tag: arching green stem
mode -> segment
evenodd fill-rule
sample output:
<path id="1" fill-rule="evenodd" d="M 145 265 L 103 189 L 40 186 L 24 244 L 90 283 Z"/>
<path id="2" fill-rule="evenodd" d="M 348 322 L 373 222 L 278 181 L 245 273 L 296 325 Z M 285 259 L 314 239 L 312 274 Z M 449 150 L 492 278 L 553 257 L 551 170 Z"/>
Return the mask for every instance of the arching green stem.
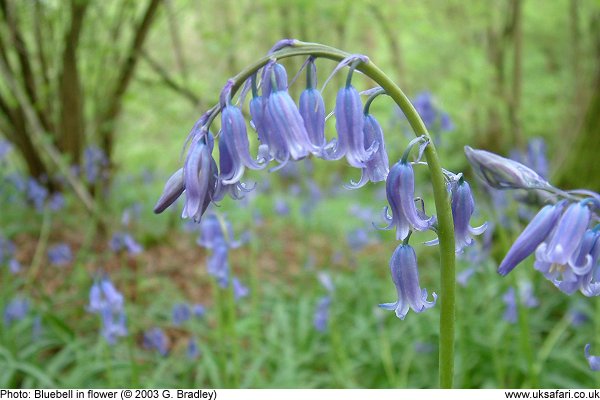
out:
<path id="1" fill-rule="evenodd" d="M 440 308 L 439 370 L 440 388 L 451 388 L 453 384 L 454 366 L 455 306 L 455 247 L 454 230 L 450 203 L 446 188 L 443 172 L 436 149 L 425 125 L 408 98 L 394 82 L 371 61 L 358 63 L 355 69 L 361 72 L 379 85 L 390 96 L 403 112 L 416 136 L 425 136 L 431 140 L 424 152 L 430 172 L 438 223 L 438 232 L 440 252 L 441 273 Z M 322 44 L 294 41 L 292 46 L 284 48 L 260 59 L 248 66 L 232 79 L 231 95 L 233 96 L 240 86 L 260 68 L 273 59 L 277 60 L 297 56 L 310 56 L 330 59 L 339 62 L 352 54 Z M 220 110 L 216 107 L 210 120 L 214 119 Z"/>

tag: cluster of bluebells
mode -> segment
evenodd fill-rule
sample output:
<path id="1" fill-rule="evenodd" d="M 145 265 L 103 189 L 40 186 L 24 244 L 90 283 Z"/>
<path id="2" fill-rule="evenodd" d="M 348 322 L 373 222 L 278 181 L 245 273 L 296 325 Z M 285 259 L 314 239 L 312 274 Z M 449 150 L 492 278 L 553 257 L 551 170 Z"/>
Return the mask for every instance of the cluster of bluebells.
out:
<path id="1" fill-rule="evenodd" d="M 257 69 L 248 73 L 244 81 L 233 79 L 228 81 L 221 92 L 219 103 L 201 116 L 192 129 L 186 142 L 188 150 L 184 165 L 169 178 L 153 211 L 160 214 L 185 192 L 185 201 L 182 216 L 197 221 L 201 220 L 210 203 L 221 200 L 226 194 L 237 200 L 252 188 L 241 182 L 246 169 L 259 170 L 273 164 L 271 172 L 282 168 L 289 162 L 304 159 L 310 155 L 326 160 L 345 160 L 352 167 L 361 170 L 360 179 L 345 186 L 351 189 L 360 188 L 368 183 L 385 181 L 389 212 L 384 212 L 389 228 L 395 228 L 397 239 L 403 241 L 393 254 L 390 266 L 399 301 L 381 306 L 396 311 L 397 317 L 404 318 L 409 309 L 419 312 L 433 306 L 435 301 L 427 301 L 427 293 L 419 287 L 416 254 L 407 241 L 413 231 L 437 230 L 436 218 L 425 214 L 423 201 L 415 197 L 415 182 L 413 166 L 421 163 L 408 161 L 408 154 L 413 145 L 420 144 L 421 155 L 428 141 L 421 137 L 411 144 L 402 159 L 390 168 L 381 125 L 370 111 L 370 106 L 374 99 L 386 92 L 380 87 L 362 93 L 369 96 L 364 104 L 359 91 L 352 85 L 353 73 L 362 64 L 371 63 L 365 55 L 350 55 L 339 63 L 333 74 L 348 66 L 349 71 L 344 85 L 338 90 L 333 111 L 337 136 L 329 141 L 325 134 L 326 117 L 327 113 L 321 92 L 317 89 L 315 56 L 309 57 L 303 65 L 306 71 L 306 84 L 297 105 L 288 92 L 288 77 L 284 66 L 277 62 L 278 50 L 295 45 L 299 42 L 287 39 L 276 44 L 269 53 L 270 59 Z M 448 172 L 447 177 L 457 235 L 456 248 L 458 252 L 472 243 L 472 235 L 480 234 L 486 227 L 472 228 L 469 222 L 475 208 L 469 185 L 460 176 Z M 202 244 L 213 252 L 209 262 L 209 271 L 224 285 L 229 274 L 226 259 L 229 246 L 226 240 L 221 240 L 225 231 L 215 218 L 209 216 L 204 222 L 210 235 L 203 235 Z M 250 91 L 252 97 L 249 103 L 250 125 L 256 133 L 258 147 L 255 156 L 251 152 L 247 126 L 242 112 L 245 96 Z M 220 130 L 214 137 L 211 128 L 220 113 Z M 420 106 L 427 121 L 432 120 L 431 110 Z M 447 115 L 441 115 L 439 123 L 447 127 L 450 122 Z M 238 88 L 243 88 L 237 104 L 233 98 Z M 218 164 L 213 154 L 218 149 Z M 285 213 L 285 207 L 281 205 L 278 210 Z"/>
<path id="2" fill-rule="evenodd" d="M 236 241 L 233 237 L 233 230 L 230 222 L 223 217 L 211 212 L 202 221 L 200 225 L 200 234 L 197 243 L 211 252 L 207 264 L 207 272 L 216 279 L 219 285 L 224 288 L 229 286 L 230 280 L 236 301 L 250 294 L 248 288 L 242 284 L 240 280 L 236 277 L 231 278 L 229 262 L 229 251 L 239 247 L 243 244 L 245 240 Z"/>
<path id="3" fill-rule="evenodd" d="M 600 267 L 598 261 L 600 254 L 600 227 L 597 223 L 599 218 L 596 213 L 600 207 L 600 194 L 582 190 L 564 192 L 551 186 L 543 177 L 524 165 L 483 150 L 477 150 L 467 147 L 466 154 L 476 173 L 491 186 L 500 189 L 512 188 L 533 191 L 543 190 L 548 193 L 545 198 L 548 203 L 534 216 L 512 246 L 498 267 L 499 275 L 506 275 L 531 254 L 535 254 L 534 268 L 540 272 L 560 290 L 569 295 L 579 291 L 587 297 L 600 296 Z"/>
<path id="4" fill-rule="evenodd" d="M 109 344 L 114 345 L 118 337 L 122 337 L 127 335 L 126 320 L 123 295 L 118 291 L 107 276 L 95 281 L 90 290 L 87 311 L 94 314 L 98 314 L 101 318 L 101 334 Z"/>

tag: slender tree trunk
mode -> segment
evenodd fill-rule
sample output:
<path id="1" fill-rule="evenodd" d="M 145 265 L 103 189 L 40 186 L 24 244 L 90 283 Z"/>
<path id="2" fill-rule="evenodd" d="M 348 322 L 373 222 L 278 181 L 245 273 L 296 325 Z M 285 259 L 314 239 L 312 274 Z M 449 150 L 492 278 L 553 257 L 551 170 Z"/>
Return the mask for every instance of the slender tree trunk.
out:
<path id="1" fill-rule="evenodd" d="M 79 0 L 71 0 L 71 18 L 70 27 L 66 34 L 65 41 L 65 46 L 62 58 L 62 70 L 59 80 L 59 98 L 61 103 L 58 147 L 62 153 L 69 156 L 73 164 L 79 165 L 84 142 L 84 133 L 85 125 L 82 88 L 77 61 L 77 49 L 84 18 L 88 2 Z"/>

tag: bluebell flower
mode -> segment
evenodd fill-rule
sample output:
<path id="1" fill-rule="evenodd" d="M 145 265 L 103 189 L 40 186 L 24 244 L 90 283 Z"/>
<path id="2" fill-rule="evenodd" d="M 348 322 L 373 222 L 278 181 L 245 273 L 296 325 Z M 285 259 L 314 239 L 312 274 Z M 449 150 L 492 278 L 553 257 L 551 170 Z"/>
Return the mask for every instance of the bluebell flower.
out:
<path id="1" fill-rule="evenodd" d="M 431 93 L 426 91 L 420 93 L 413 99 L 412 103 L 415 109 L 421 118 L 423 122 L 428 129 L 433 129 L 437 119 L 438 113 L 433 102 L 433 97 Z"/>
<path id="2" fill-rule="evenodd" d="M 225 105 L 221 112 L 221 126 L 220 141 L 224 139 L 231 157 L 236 159 L 244 166 L 251 169 L 260 169 L 264 167 L 255 161 L 250 154 L 249 149 L 249 143 L 247 134 L 246 123 L 241 111 L 238 107 L 231 105 Z M 231 184 L 236 182 L 229 181 L 225 183 Z"/>
<path id="3" fill-rule="evenodd" d="M 285 199 L 279 197 L 275 199 L 274 208 L 275 212 L 279 215 L 281 216 L 285 216 L 290 214 L 290 207 L 288 203 Z"/>
<path id="4" fill-rule="evenodd" d="M 144 332 L 143 337 L 143 344 L 146 349 L 150 350 L 154 350 L 158 351 L 160 355 L 165 356 L 168 354 L 169 346 L 169 342 L 167 337 L 163 330 L 159 328 L 155 327 Z"/>
<path id="5" fill-rule="evenodd" d="M 194 360 L 198 358 L 201 354 L 200 350 L 198 347 L 197 340 L 194 338 L 190 338 L 188 342 L 187 351 L 186 349 L 186 354 L 189 359 Z"/>
<path id="6" fill-rule="evenodd" d="M 192 307 L 192 313 L 196 318 L 200 318 L 204 317 L 206 313 L 206 309 L 204 305 L 200 304 L 194 304 Z"/>
<path id="7" fill-rule="evenodd" d="M 401 160 L 392 167 L 388 175 L 386 182 L 386 194 L 392 215 L 388 215 L 386 206 L 384 216 L 389 223 L 385 229 L 396 228 L 396 236 L 397 240 L 403 240 L 408 236 L 411 229 L 419 231 L 425 231 L 432 228 L 435 221 L 435 217 L 429 217 L 417 211 L 414 195 L 414 172 L 411 164 Z"/>
<path id="8" fill-rule="evenodd" d="M 320 332 L 326 332 L 329 318 L 329 311 L 331 303 L 331 297 L 328 295 L 320 298 L 318 302 L 314 313 L 313 320 L 313 324 L 316 330 Z"/>
<path id="9" fill-rule="evenodd" d="M 212 253 L 207 263 L 207 271 L 209 274 L 217 279 L 217 281 L 221 287 L 227 287 L 229 280 L 229 263 L 228 258 L 229 252 L 229 248 L 225 242 L 219 242 L 212 249 Z"/>
<path id="10" fill-rule="evenodd" d="M 535 251 L 538 246 L 543 242 L 550 233 L 561 215 L 565 205 L 564 201 L 553 205 L 548 205 L 541 209 L 519 236 L 511 247 L 503 260 L 498 267 L 498 273 L 504 276 L 514 269 L 518 264 Z"/>
<path id="11" fill-rule="evenodd" d="M 244 285 L 241 282 L 237 277 L 233 277 L 232 281 L 232 285 L 235 301 L 239 300 L 249 295 L 249 289 Z"/>
<path id="12" fill-rule="evenodd" d="M 437 298 L 436 294 L 432 292 L 433 301 L 427 301 L 427 290 L 420 287 L 417 260 L 414 250 L 410 245 L 402 243 L 395 250 L 390 261 L 390 268 L 393 282 L 396 287 L 398 298 L 397 302 L 380 304 L 379 307 L 389 310 L 395 310 L 396 316 L 403 320 L 410 309 L 419 313 L 434 306 Z"/>
<path id="13" fill-rule="evenodd" d="M 443 131 L 450 131 L 454 130 L 454 125 L 450 117 L 447 113 L 442 113 L 440 117 L 440 130 Z"/>
<path id="14" fill-rule="evenodd" d="M 551 188 L 551 185 L 542 177 L 533 170 L 518 162 L 508 159 L 487 151 L 474 149 L 465 145 L 465 154 L 474 171 L 478 177 L 492 187 L 498 189 L 530 189 Z"/>
<path id="15" fill-rule="evenodd" d="M 349 164 L 356 168 L 366 168 L 366 162 L 372 158 L 380 143 L 375 141 L 368 149 L 365 149 L 365 141 L 363 107 L 362 101 L 358 92 L 352 85 L 348 85 L 338 91 L 334 113 L 336 118 L 336 128 L 338 135 L 333 149 L 321 156 L 327 160 L 338 160 L 345 156 Z"/>
<path id="16" fill-rule="evenodd" d="M 50 196 L 49 202 L 49 206 L 50 210 L 54 211 L 58 211 L 65 207 L 65 201 L 64 196 L 60 193 L 55 193 Z"/>
<path id="17" fill-rule="evenodd" d="M 463 252 L 464 248 L 473 244 L 473 240 L 471 235 L 479 235 L 485 232 L 487 228 L 487 222 L 476 228 L 470 227 L 470 221 L 475 209 L 475 205 L 470 186 L 462 177 L 456 182 L 449 183 L 451 195 L 451 206 L 455 232 L 455 248 L 457 253 Z M 436 244 L 440 241 L 436 239 L 428 243 L 431 244 Z"/>
<path id="18" fill-rule="evenodd" d="M 172 321 L 175 326 L 181 326 L 185 322 L 191 318 L 191 310 L 189 305 L 185 303 L 181 303 L 173 306 L 172 313 Z"/>
<path id="19" fill-rule="evenodd" d="M 126 251 L 131 255 L 135 255 L 140 253 L 143 251 L 143 247 L 138 243 L 135 240 L 129 233 L 123 232 L 116 232 L 112 237 L 110 243 L 109 243 L 111 250 L 115 252 Z"/>
<path id="20" fill-rule="evenodd" d="M 184 178 L 184 172 L 183 168 L 180 168 L 170 177 L 165 184 L 163 191 L 155 206 L 153 211 L 158 214 L 161 213 L 176 201 L 181 195 L 185 191 Z"/>
<path id="21" fill-rule="evenodd" d="M 590 355 L 590 350 L 591 346 L 588 342 L 585 347 L 584 352 L 586 358 L 589 364 L 589 366 L 592 371 L 600 371 L 600 356 L 594 356 Z"/>
<path id="22" fill-rule="evenodd" d="M 211 168 L 212 157 L 211 155 L 212 149 L 200 139 L 190 144 L 190 149 L 185 162 L 184 169 L 184 181 L 186 198 L 182 216 L 184 218 L 189 218 L 199 222 L 211 201 L 211 195 L 214 190 L 213 171 Z"/>
<path id="23" fill-rule="evenodd" d="M 72 259 L 72 254 L 70 246 L 65 243 L 61 243 L 63 244 L 58 244 L 53 246 L 48 249 L 48 257 L 51 264 L 58 266 L 65 266 L 71 263 Z"/>
<path id="24" fill-rule="evenodd" d="M 457 282 L 460 286 L 465 287 L 467 286 L 468 282 L 472 276 L 476 273 L 476 269 L 473 267 L 469 267 L 457 273 L 456 280 Z"/>
<path id="25" fill-rule="evenodd" d="M 27 197 L 30 202 L 34 204 L 35 208 L 39 211 L 43 209 L 44 204 L 48 196 L 48 190 L 43 186 L 36 180 L 31 177 L 27 182 Z"/>
<path id="26" fill-rule="evenodd" d="M 301 94 L 299 102 L 299 111 L 304 123 L 309 138 L 313 146 L 320 149 L 326 145 L 325 130 L 325 108 L 324 101 L 321 94 L 316 88 L 317 83 L 316 66 L 312 58 L 306 67 L 307 69 L 307 84 L 306 88 Z"/>
<path id="27" fill-rule="evenodd" d="M 86 310 L 91 313 L 98 314 L 101 318 L 101 334 L 111 346 L 115 344 L 118 337 L 122 337 L 127 335 L 126 320 L 123 295 L 116 289 L 111 281 L 106 277 L 93 283 L 90 290 L 89 299 L 89 304 Z"/>
<path id="28" fill-rule="evenodd" d="M 14 258 L 11 258 L 8 262 L 8 266 L 10 271 L 12 274 L 16 274 L 20 272 L 22 267 L 20 262 Z"/>
<path id="29" fill-rule="evenodd" d="M 102 174 L 104 169 L 108 166 L 108 160 L 105 155 L 103 151 L 99 147 L 93 146 L 88 146 L 84 151 L 84 168 L 86 175 L 87 181 L 90 183 L 95 183 L 99 178 L 103 178 Z"/>
<path id="30" fill-rule="evenodd" d="M 3 139 L 0 139 L 0 163 L 5 161 L 5 160 L 8 155 L 12 150 L 13 147 L 10 142 L 7 141 Z"/>
<path id="31" fill-rule="evenodd" d="M 17 297 L 12 300 L 5 306 L 4 313 L 4 324 L 7 326 L 11 325 L 13 322 L 21 320 L 25 317 L 29 310 L 29 300 L 19 297 Z"/>
<path id="32" fill-rule="evenodd" d="M 380 182 L 386 179 L 389 172 L 389 162 L 387 153 L 385 148 L 383 132 L 381 127 L 377 120 L 370 114 L 364 114 L 364 121 L 363 129 L 364 139 L 364 145 L 366 149 L 375 148 L 375 150 L 370 158 L 365 162 L 365 166 L 362 170 L 360 179 L 358 183 L 351 182 L 350 188 L 359 188 L 363 186 L 368 182 Z"/>
<path id="33" fill-rule="evenodd" d="M 510 323 L 516 323 L 518 318 L 518 309 L 516 295 L 514 288 L 510 286 L 503 296 L 503 300 L 506 306 L 505 312 L 503 316 L 504 320 Z M 533 287 L 530 282 L 524 282 L 519 288 L 519 299 L 525 308 L 534 308 L 539 306 L 539 301 L 535 296 L 533 292 Z"/>

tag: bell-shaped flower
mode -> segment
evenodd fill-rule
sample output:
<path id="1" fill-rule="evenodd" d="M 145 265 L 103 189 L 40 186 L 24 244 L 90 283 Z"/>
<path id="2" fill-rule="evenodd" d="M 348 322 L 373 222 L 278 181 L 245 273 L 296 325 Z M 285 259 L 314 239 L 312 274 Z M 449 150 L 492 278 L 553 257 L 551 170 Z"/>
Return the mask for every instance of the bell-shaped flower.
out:
<path id="1" fill-rule="evenodd" d="M 592 371 L 600 371 L 600 356 L 594 356 L 590 354 L 590 350 L 591 346 L 588 342 L 585 347 L 584 352 L 586 358 L 588 362 L 589 366 Z"/>
<path id="2" fill-rule="evenodd" d="M 199 222 L 201 218 L 211 201 L 211 197 L 214 191 L 214 187 L 211 183 L 211 176 L 213 172 L 211 168 L 212 155 L 210 147 L 202 140 L 192 141 L 191 146 L 184 165 L 184 176 L 186 199 L 182 215 L 183 218 L 191 218 Z"/>
<path id="3" fill-rule="evenodd" d="M 427 301 L 427 290 L 420 287 L 416 255 L 413 248 L 409 245 L 403 243 L 397 247 L 392 256 L 390 264 L 392 279 L 397 291 L 398 299 L 395 303 L 380 304 L 379 307 L 389 310 L 395 310 L 397 318 L 404 319 L 410 308 L 418 313 L 434 306 L 437 298 L 437 294 L 433 293 L 433 301 Z"/>
<path id="4" fill-rule="evenodd" d="M 498 273 L 504 276 L 513 270 L 518 264 L 535 251 L 538 246 L 546 239 L 551 232 L 563 211 L 565 204 L 564 202 L 560 202 L 554 205 L 548 205 L 541 209 L 519 236 L 511 247 L 498 268 Z"/>
<path id="5" fill-rule="evenodd" d="M 530 189 L 551 188 L 551 186 L 547 181 L 534 171 L 521 163 L 508 159 L 487 151 L 474 149 L 465 145 L 465 154 L 473 169 L 477 176 L 493 188 L 502 189 Z"/>
<path id="6" fill-rule="evenodd" d="M 366 168 L 366 162 L 371 159 L 380 144 L 378 142 L 374 143 L 367 149 L 365 149 L 365 136 L 363 130 L 364 126 L 363 107 L 359 92 L 351 85 L 342 88 L 338 91 L 334 113 L 336 118 L 336 128 L 338 135 L 337 139 L 333 148 L 330 152 L 323 154 L 323 158 L 327 160 L 338 160 L 345 156 L 350 165 L 357 168 Z"/>
<path id="7" fill-rule="evenodd" d="M 470 226 L 470 221 L 475 209 L 475 205 L 470 185 L 461 177 L 458 181 L 451 184 L 451 207 L 455 231 L 456 245 L 456 252 L 462 252 L 465 247 L 470 246 L 473 242 L 471 235 L 481 235 L 487 228 L 487 222 L 478 227 L 474 228 Z"/>
<path id="8" fill-rule="evenodd" d="M 383 131 L 377 120 L 370 114 L 364 114 L 364 121 L 363 129 L 364 139 L 364 146 L 368 149 L 377 147 L 371 158 L 365 162 L 365 166 L 362 170 L 361 177 L 358 183 L 352 182 L 349 187 L 353 189 L 362 187 L 368 182 L 378 182 L 383 181 L 387 178 L 389 171 L 389 161 L 384 142 Z"/>
<path id="9" fill-rule="evenodd" d="M 536 260 L 539 262 L 552 264 L 563 265 L 570 261 L 576 255 L 586 231 L 591 218 L 591 212 L 584 199 L 582 202 L 571 204 L 563 214 L 551 236 L 548 241 L 541 244 L 536 251 Z"/>
<path id="10" fill-rule="evenodd" d="M 407 162 L 398 161 L 390 170 L 386 180 L 386 196 L 392 213 L 391 217 L 387 212 L 388 208 L 384 209 L 384 217 L 390 224 L 384 229 L 396 228 L 396 236 L 397 240 L 403 240 L 408 236 L 411 229 L 419 231 L 425 231 L 433 227 L 435 220 L 433 216 L 428 218 L 423 212 L 418 212 L 415 202 L 414 193 L 414 172 L 411 164 Z"/>
<path id="11" fill-rule="evenodd" d="M 247 133 L 246 123 L 241 111 L 239 108 L 232 105 L 226 105 L 221 112 L 221 128 L 220 141 L 226 140 L 229 150 L 230 157 L 244 166 L 248 168 L 257 170 L 265 167 L 256 162 L 249 153 L 249 143 Z"/>
<path id="12" fill-rule="evenodd" d="M 310 61 L 307 66 L 307 87 L 301 94 L 299 102 L 299 111 L 304 123 L 309 138 L 313 146 L 320 148 L 326 146 L 325 129 L 325 108 L 324 101 L 321 94 L 316 88 L 316 68 L 314 61 Z"/>

